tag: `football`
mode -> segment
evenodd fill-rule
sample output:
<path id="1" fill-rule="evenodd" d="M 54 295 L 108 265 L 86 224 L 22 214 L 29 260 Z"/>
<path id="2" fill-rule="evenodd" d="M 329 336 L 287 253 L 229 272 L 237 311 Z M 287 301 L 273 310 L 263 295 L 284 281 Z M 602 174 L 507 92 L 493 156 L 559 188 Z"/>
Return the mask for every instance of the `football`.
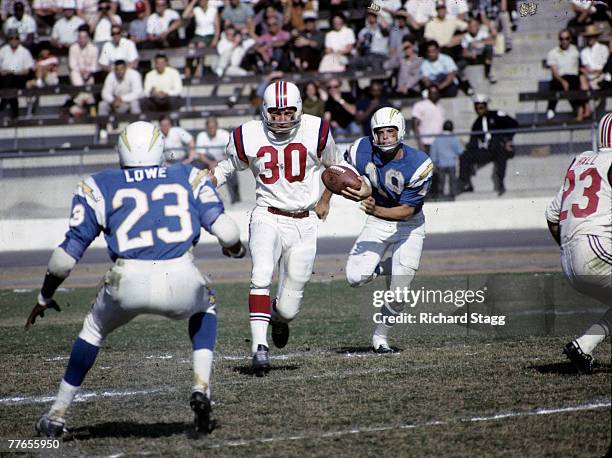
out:
<path id="1" fill-rule="evenodd" d="M 358 175 L 348 167 L 335 165 L 332 165 L 325 170 L 322 175 L 322 179 L 325 186 L 334 194 L 340 194 L 342 190 L 348 187 L 358 190 L 361 186 L 361 181 Z"/>

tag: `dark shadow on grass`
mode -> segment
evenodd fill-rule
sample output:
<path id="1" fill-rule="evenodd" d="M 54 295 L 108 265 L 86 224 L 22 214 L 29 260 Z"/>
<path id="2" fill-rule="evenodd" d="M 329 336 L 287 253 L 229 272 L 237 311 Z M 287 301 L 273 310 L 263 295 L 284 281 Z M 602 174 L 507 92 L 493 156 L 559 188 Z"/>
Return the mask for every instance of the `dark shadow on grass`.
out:
<path id="1" fill-rule="evenodd" d="M 291 371 L 300 369 L 300 366 L 296 365 L 280 365 L 272 364 L 269 370 L 270 372 L 281 371 Z M 237 372 L 242 375 L 250 375 L 248 376 L 254 375 L 251 365 L 245 365 L 243 366 L 235 366 L 231 369 L 235 372 Z"/>
<path id="2" fill-rule="evenodd" d="M 108 422 L 71 429 L 69 439 L 86 440 L 100 438 L 125 438 L 136 437 L 149 438 L 168 437 L 176 435 L 188 433 L 193 430 L 193 423 L 189 422 L 149 423 L 139 423 L 127 421 L 121 422 Z"/>
<path id="3" fill-rule="evenodd" d="M 562 362 L 549 364 L 528 366 L 529 369 L 534 369 L 540 373 L 545 374 L 554 374 L 568 376 L 575 376 L 579 374 L 576 368 L 569 362 Z M 593 375 L 600 373 L 612 373 L 612 365 L 595 362 L 593 368 Z"/>

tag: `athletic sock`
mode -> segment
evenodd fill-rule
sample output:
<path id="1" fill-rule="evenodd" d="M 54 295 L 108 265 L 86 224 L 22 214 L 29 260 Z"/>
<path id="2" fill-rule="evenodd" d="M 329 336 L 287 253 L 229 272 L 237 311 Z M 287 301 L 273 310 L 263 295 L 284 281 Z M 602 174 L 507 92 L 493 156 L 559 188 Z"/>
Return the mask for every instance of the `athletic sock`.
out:
<path id="1" fill-rule="evenodd" d="M 268 346 L 267 339 L 267 330 L 271 315 L 271 303 L 269 293 L 265 294 L 255 294 L 251 292 L 249 299 L 250 325 L 252 340 L 252 353 L 254 354 L 257 350 L 258 345 L 263 345 Z"/>
<path id="2" fill-rule="evenodd" d="M 217 319 L 214 307 L 210 307 L 206 313 L 198 313 L 192 316 L 189 321 L 189 333 L 193 349 L 193 361 L 194 383 L 191 391 L 197 391 L 204 392 L 210 399 L 210 382 L 212 370 L 213 358 L 213 353 L 216 340 L 217 330 Z"/>
<path id="3" fill-rule="evenodd" d="M 93 345 L 78 337 L 73 346 L 67 368 L 59 389 L 57 397 L 49 412 L 49 416 L 56 417 L 64 417 L 85 377 L 95 362 L 100 347 Z"/>
<path id="4" fill-rule="evenodd" d="M 597 323 L 589 328 L 584 335 L 575 340 L 585 354 L 591 354 L 597 345 L 603 341 L 607 335 L 606 330 L 601 324 Z"/>

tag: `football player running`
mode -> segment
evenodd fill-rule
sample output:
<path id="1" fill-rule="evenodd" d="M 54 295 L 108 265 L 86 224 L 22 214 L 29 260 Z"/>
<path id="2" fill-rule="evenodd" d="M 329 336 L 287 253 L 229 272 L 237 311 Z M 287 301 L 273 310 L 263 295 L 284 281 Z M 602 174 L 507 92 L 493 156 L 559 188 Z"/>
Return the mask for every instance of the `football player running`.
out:
<path id="1" fill-rule="evenodd" d="M 598 127 L 598 151 L 584 151 L 574 159 L 566 172 L 564 183 L 555 198 L 547 207 L 546 216 L 551 234 L 560 246 L 562 269 L 569 282 L 577 291 L 594 298 L 610 307 L 601 319 L 590 327 L 584 334 L 566 345 L 563 352 L 576 367 L 580 373 L 589 374 L 593 369 L 593 351 L 612 331 L 612 113 L 607 113 L 601 120 Z"/>
<path id="2" fill-rule="evenodd" d="M 232 173 L 249 169 L 256 179 L 256 205 L 252 212 L 249 227 L 249 246 L 252 257 L 252 269 L 248 302 L 250 315 L 252 367 L 256 376 L 262 376 L 270 369 L 267 325 L 272 324 L 272 340 L 277 348 L 284 348 L 289 338 L 289 323 L 299 312 L 305 285 L 311 277 L 316 251 L 317 219 L 325 219 L 329 211 L 330 191 L 321 193 L 320 173 L 323 169 L 338 162 L 337 148 L 331 134 L 329 123 L 321 118 L 302 113 L 302 100 L 296 84 L 280 80 L 269 85 L 264 92 L 261 113 L 262 119 L 249 121 L 233 131 L 227 147 L 227 159 L 219 163 L 214 171 L 214 181 L 221 187 Z M 274 271 L 278 265 L 279 286 L 275 301 L 270 300 L 270 287 Z"/>
<path id="3" fill-rule="evenodd" d="M 104 232 L 109 255 L 115 263 L 105 276 L 94 303 L 73 346 L 68 364 L 56 398 L 49 411 L 39 419 L 35 426 L 38 432 L 53 437 L 60 436 L 65 430 L 66 414 L 87 373 L 93 365 L 103 341 L 109 333 L 143 313 L 158 314 L 174 319 L 189 319 L 188 329 L 193 349 L 194 385 L 189 403 L 195 415 L 196 431 L 207 433 L 210 429 L 210 381 L 217 326 L 215 300 L 204 278 L 194 264 L 191 249 L 198 241 L 201 227 L 212 233 L 231 256 L 240 256 L 245 251 L 239 240 L 239 229 L 224 212 L 224 208 L 206 173 L 184 163 L 162 168 L 164 139 L 159 129 L 149 122 L 138 121 L 129 125 L 120 136 L 117 147 L 121 168 L 102 171 L 86 178 L 77 186 L 73 200 L 69 228 L 64 240 L 52 254 L 37 302 L 26 322 L 26 331 L 49 308 L 60 310 L 53 298 L 55 292 L 100 232 Z"/>
<path id="4" fill-rule="evenodd" d="M 367 177 L 372 189 L 371 196 L 349 188 L 342 191 L 345 197 L 361 202 L 361 208 L 368 216 L 362 230 L 350 252 L 346 267 L 346 278 L 351 286 L 357 287 L 369 282 L 381 274 L 386 276 L 387 288 L 409 288 L 418 268 L 425 234 L 425 220 L 422 210 L 424 199 L 431 185 L 433 165 L 426 153 L 412 148 L 402 143 L 405 132 L 405 119 L 398 109 L 387 107 L 375 111 L 371 121 L 371 137 L 363 137 L 355 141 L 345 154 L 345 161 L 342 165 L 351 165 L 359 175 Z M 405 305 L 400 302 L 387 302 L 383 306 L 381 323 L 376 325 L 372 338 L 373 350 L 377 353 L 391 353 L 396 351 L 389 346 L 388 337 L 392 326 L 387 317 L 399 314 Z M 381 259 L 389 250 L 392 255 L 381 263 Z"/>

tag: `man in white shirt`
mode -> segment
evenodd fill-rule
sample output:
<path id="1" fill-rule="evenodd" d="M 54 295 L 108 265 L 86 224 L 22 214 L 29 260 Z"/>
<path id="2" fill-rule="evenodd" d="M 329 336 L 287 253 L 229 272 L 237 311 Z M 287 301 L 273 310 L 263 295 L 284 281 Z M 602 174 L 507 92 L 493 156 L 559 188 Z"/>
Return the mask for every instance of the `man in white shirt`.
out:
<path id="1" fill-rule="evenodd" d="M 147 28 L 148 40 L 158 47 L 174 47 L 179 45 L 179 39 L 177 31 L 181 25 L 181 18 L 178 12 L 168 8 L 167 0 L 155 0 L 155 12 L 149 16 L 147 23 Z"/>
<path id="2" fill-rule="evenodd" d="M 145 109 L 149 111 L 165 111 L 178 110 L 182 103 L 181 97 L 183 88 L 182 81 L 179 72 L 175 69 L 168 66 L 168 60 L 166 55 L 162 54 L 157 54 L 155 58 L 155 68 L 146 74 L 144 82 L 144 88 L 146 99 L 143 101 Z"/>
<path id="3" fill-rule="evenodd" d="M 121 60 L 117 60 L 114 65 L 114 72 L 108 74 L 105 80 L 101 95 L 102 99 L 99 105 L 99 114 L 102 116 L 107 116 L 112 112 L 119 114 L 130 112 L 132 114 L 140 114 L 140 100 L 143 94 L 143 88 L 141 75 L 135 70 L 128 67 L 125 61 Z"/>
<path id="4" fill-rule="evenodd" d="M 563 29 L 558 33 L 559 45 L 548 52 L 546 62 L 551 71 L 552 78 L 549 85 L 549 91 L 575 91 L 581 88 L 579 72 L 579 51 L 572 43 L 572 37 L 571 32 L 567 29 Z M 587 101 L 574 99 L 569 101 L 577 114 L 577 120 L 581 121 L 585 118 L 585 113 L 589 113 L 587 106 Z M 548 101 L 547 118 L 552 120 L 555 116 L 555 110 L 557 103 L 557 99 L 552 99 Z"/>
<path id="5" fill-rule="evenodd" d="M 377 69 L 382 68 L 385 61 L 389 59 L 389 28 L 387 23 L 373 10 L 367 10 L 365 27 L 358 32 L 358 49 L 361 55 L 353 60 L 351 66 L 357 69 L 372 68 Z"/>
<path id="6" fill-rule="evenodd" d="M 61 18 L 54 24 L 51 35 L 51 42 L 54 47 L 60 50 L 67 50 L 71 45 L 77 41 L 78 37 L 78 29 L 85 21 L 76 15 L 76 4 L 75 0 L 65 0 L 63 6 L 63 17 Z"/>
<path id="7" fill-rule="evenodd" d="M 603 70 L 607 62 L 609 54 L 608 47 L 598 42 L 598 38 L 602 33 L 596 25 L 588 25 L 582 35 L 586 38 L 586 46 L 581 50 L 580 54 L 581 68 L 580 66 L 582 90 L 594 89 L 595 90 L 599 89 L 599 85 L 603 80 L 605 76 Z"/>
<path id="8" fill-rule="evenodd" d="M 473 18 L 469 22 L 467 31 L 463 36 L 461 43 L 462 53 L 462 60 L 465 65 L 484 64 L 484 76 L 491 84 L 495 84 L 496 80 L 491 74 L 491 69 L 493 60 L 494 52 L 495 39 L 490 35 L 488 27 L 480 23 L 479 19 Z"/>
<path id="9" fill-rule="evenodd" d="M 166 164 L 182 161 L 184 163 L 188 163 L 192 162 L 195 156 L 195 144 L 193 136 L 184 129 L 179 126 L 172 126 L 172 121 L 169 116 L 165 115 L 159 118 L 159 127 L 165 138 L 164 143 L 164 155 Z"/>
<path id="10" fill-rule="evenodd" d="M 9 30 L 17 30 L 20 36 L 20 40 L 23 45 L 30 48 L 34 42 L 37 30 L 36 22 L 31 15 L 25 14 L 24 5 L 23 3 L 18 1 L 14 5 L 14 15 L 8 18 L 4 24 L 3 31 L 4 29 L 5 36 Z"/>
<path id="11" fill-rule="evenodd" d="M 98 52 L 98 48 L 91 42 L 89 30 L 87 25 L 84 25 L 79 28 L 77 42 L 72 45 L 69 49 L 69 56 L 70 82 L 75 86 L 81 86 L 94 83 L 94 75 L 97 71 Z"/>
<path id="12" fill-rule="evenodd" d="M 113 25 L 111 31 L 111 41 L 106 42 L 102 48 L 100 55 L 99 62 L 100 66 L 104 71 L 109 72 L 116 61 L 122 60 L 131 68 L 137 68 L 139 56 L 135 43 L 129 39 L 122 37 L 121 26 Z"/>
<path id="13" fill-rule="evenodd" d="M 34 60 L 29 50 L 20 44 L 19 33 L 15 30 L 9 30 L 7 34 L 8 44 L 4 45 L 0 50 L 0 87 L 7 89 L 15 89 L 24 88 L 28 79 L 31 79 L 34 66 Z M 12 118 L 18 118 L 18 100 L 15 96 L 8 98 L 2 98 L 0 102 L 0 112 L 4 111 L 8 104 L 11 109 L 11 114 Z"/>
<path id="14" fill-rule="evenodd" d="M 196 141 L 196 153 L 198 158 L 193 164 L 200 163 L 203 168 L 214 169 L 218 162 L 227 159 L 226 148 L 230 139 L 230 133 L 224 129 L 219 129 L 217 120 L 213 115 L 207 119 L 206 126 L 206 130 L 198 134 Z M 240 201 L 240 197 L 238 185 L 238 174 L 232 174 L 228 179 L 227 184 L 231 202 L 232 204 Z"/>
<path id="15" fill-rule="evenodd" d="M 121 26 L 122 22 L 121 18 L 113 12 L 113 8 L 109 0 L 100 0 L 98 7 L 98 15 L 90 24 L 90 28 L 94 31 L 93 36 L 93 40 L 96 44 L 100 45 L 111 40 L 111 34 L 112 26 L 116 25 Z"/>

